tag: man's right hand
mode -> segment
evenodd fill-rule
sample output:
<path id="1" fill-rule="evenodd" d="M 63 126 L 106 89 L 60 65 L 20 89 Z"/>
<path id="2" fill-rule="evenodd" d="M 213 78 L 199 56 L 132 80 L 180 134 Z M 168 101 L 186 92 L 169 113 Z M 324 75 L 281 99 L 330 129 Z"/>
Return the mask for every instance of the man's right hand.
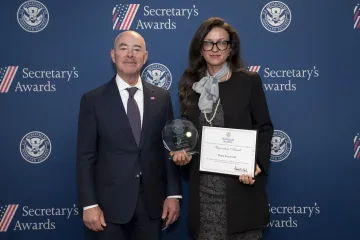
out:
<path id="1" fill-rule="evenodd" d="M 182 166 L 187 164 L 191 161 L 192 157 L 190 154 L 189 156 L 185 150 L 181 150 L 183 151 L 170 152 L 170 156 L 173 158 L 173 162 L 177 165 L 178 165 Z"/>
<path id="2" fill-rule="evenodd" d="M 102 211 L 99 206 L 97 206 L 83 211 L 83 219 L 84 223 L 90 230 L 97 231 L 103 231 L 106 226 L 106 225 L 103 212 Z"/>

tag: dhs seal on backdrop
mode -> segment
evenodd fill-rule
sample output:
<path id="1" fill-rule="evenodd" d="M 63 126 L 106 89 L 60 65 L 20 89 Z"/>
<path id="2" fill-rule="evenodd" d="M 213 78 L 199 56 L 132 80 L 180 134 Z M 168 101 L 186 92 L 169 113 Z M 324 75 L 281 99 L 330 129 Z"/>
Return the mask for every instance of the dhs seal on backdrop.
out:
<path id="1" fill-rule="evenodd" d="M 279 1 L 272 1 L 264 6 L 261 12 L 260 19 L 262 24 L 265 28 L 266 29 L 271 32 L 276 33 L 284 31 L 290 24 L 291 20 L 291 12 L 288 6 L 285 4 Z"/>
<path id="2" fill-rule="evenodd" d="M 270 160 L 274 162 L 279 162 L 285 160 L 290 154 L 292 147 L 291 139 L 290 138 L 285 132 L 278 130 L 274 130 L 273 136 L 271 142 L 271 155 Z"/>
<path id="3" fill-rule="evenodd" d="M 33 32 L 34 33 L 42 31 L 47 25 L 49 21 L 49 13 L 45 5 L 40 2 L 31 0 L 23 3 L 19 8 L 17 14 L 17 19 L 20 26 L 25 30 L 29 32 Z"/>
<path id="4" fill-rule="evenodd" d="M 144 80 L 154 85 L 168 90 L 170 88 L 172 81 L 172 77 L 171 73 L 168 68 L 164 65 L 159 63 L 155 63 L 148 65 L 143 71 L 141 76 L 143 80 Z"/>
<path id="5" fill-rule="evenodd" d="M 50 139 L 43 133 L 38 131 L 34 131 L 25 135 L 22 139 L 20 143 L 20 152 L 23 158 L 27 161 L 34 164 L 43 162 L 44 161 L 48 158 L 51 152 L 51 144 Z"/>

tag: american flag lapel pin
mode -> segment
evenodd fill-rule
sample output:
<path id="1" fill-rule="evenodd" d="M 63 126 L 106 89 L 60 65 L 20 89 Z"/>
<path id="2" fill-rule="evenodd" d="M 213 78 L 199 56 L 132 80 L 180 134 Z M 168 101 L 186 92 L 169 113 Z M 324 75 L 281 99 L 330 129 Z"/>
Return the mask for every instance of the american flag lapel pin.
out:
<path id="1" fill-rule="evenodd" d="M 153 97 L 150 97 L 150 100 L 155 100 L 155 97 L 151 96 Z"/>

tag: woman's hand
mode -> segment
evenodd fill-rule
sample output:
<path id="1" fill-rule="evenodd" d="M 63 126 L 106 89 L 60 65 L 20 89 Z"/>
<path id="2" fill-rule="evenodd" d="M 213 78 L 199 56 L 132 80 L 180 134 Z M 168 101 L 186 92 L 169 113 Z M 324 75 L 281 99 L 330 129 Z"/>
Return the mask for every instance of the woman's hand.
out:
<path id="1" fill-rule="evenodd" d="M 192 156 L 187 154 L 185 150 L 180 150 L 182 151 L 170 152 L 170 156 L 173 158 L 173 162 L 177 165 L 182 166 L 187 164 L 191 161 L 192 157 Z"/>
<path id="2" fill-rule="evenodd" d="M 241 182 L 244 184 L 253 185 L 255 183 L 255 179 L 253 178 L 249 175 L 240 175 L 239 180 Z M 257 163 L 256 165 L 255 176 L 257 176 L 260 172 L 261 174 L 261 170 Z"/>

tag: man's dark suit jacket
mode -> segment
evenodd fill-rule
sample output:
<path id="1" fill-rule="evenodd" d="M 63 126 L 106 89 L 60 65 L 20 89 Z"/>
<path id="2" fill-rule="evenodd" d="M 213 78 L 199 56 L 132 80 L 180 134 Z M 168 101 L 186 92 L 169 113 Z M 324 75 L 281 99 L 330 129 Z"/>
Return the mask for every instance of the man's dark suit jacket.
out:
<path id="1" fill-rule="evenodd" d="M 136 205 L 138 196 L 140 180 L 136 164 L 140 164 L 142 175 L 142 184 L 144 191 L 145 203 L 151 218 L 161 217 L 164 200 L 171 195 L 181 195 L 181 188 L 178 168 L 167 158 L 168 154 L 163 145 L 161 131 L 168 121 L 173 120 L 173 111 L 169 92 L 143 81 L 144 105 L 144 111 L 141 137 L 139 147 L 137 145 L 130 126 L 114 76 L 111 81 L 83 95 L 81 101 L 78 126 L 77 155 L 77 162 L 76 166 L 79 204 L 83 207 L 98 204 L 104 213 L 106 221 L 123 224 L 131 221 Z"/>

